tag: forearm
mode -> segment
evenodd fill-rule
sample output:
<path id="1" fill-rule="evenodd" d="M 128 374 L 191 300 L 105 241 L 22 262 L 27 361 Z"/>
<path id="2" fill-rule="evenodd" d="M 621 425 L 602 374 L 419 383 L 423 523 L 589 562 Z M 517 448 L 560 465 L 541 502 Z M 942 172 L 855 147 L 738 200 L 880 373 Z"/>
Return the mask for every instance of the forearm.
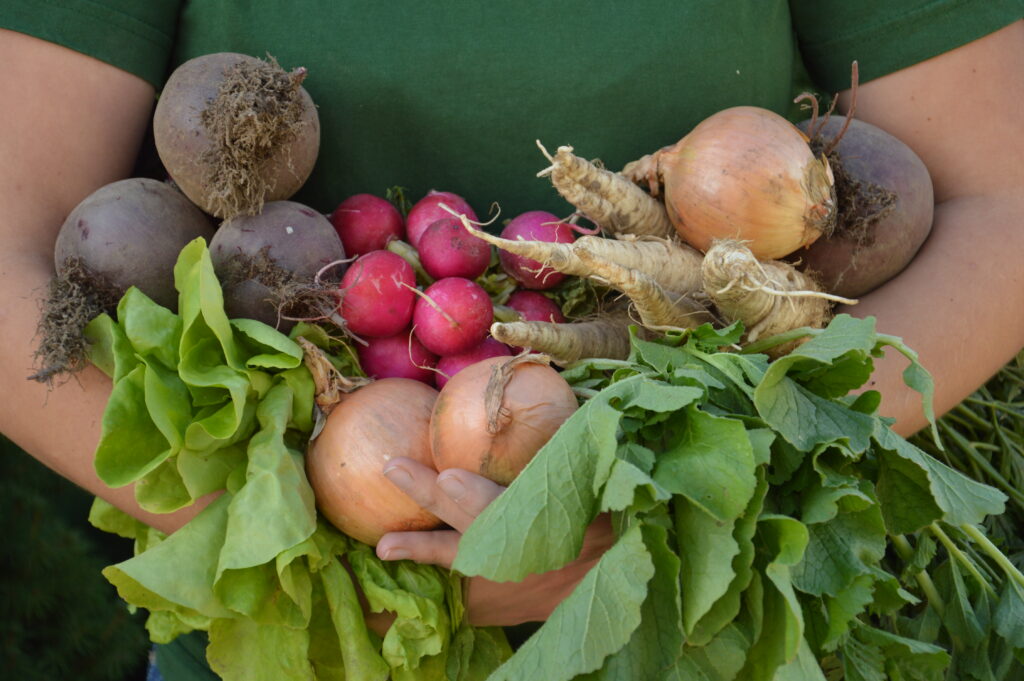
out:
<path id="1" fill-rule="evenodd" d="M 52 275 L 54 241 L 64 219 L 77 203 L 98 187 L 130 174 L 153 104 L 153 88 L 134 76 L 72 51 L 17 33 L 0 29 L 0 118 L 5 123 L 0 141 L 0 275 L 0 333 L 5 345 L 0 356 L 0 431 L 53 470 L 160 530 L 171 531 L 197 510 L 166 516 L 146 515 L 135 503 L 132 488 L 110 490 L 97 477 L 91 460 L 100 435 L 102 414 L 111 389 L 109 380 L 95 369 L 88 368 L 63 381 L 59 376 L 52 389 L 27 378 L 33 371 L 40 300 Z"/>
<path id="2" fill-rule="evenodd" d="M 855 116 L 896 136 L 918 153 L 931 174 L 937 202 L 932 232 L 920 252 L 903 273 L 846 311 L 858 316 L 875 315 L 881 332 L 903 337 L 935 379 L 935 405 L 937 414 L 947 411 L 980 386 L 1024 346 L 1024 278 L 1021 273 L 1024 256 L 1024 163 L 1024 118 L 1020 104 L 1024 101 L 1024 21 L 1019 21 L 992 34 L 944 54 L 863 85 L 858 91 Z M 906 435 L 926 425 L 919 397 L 902 383 L 905 361 L 892 352 L 878 364 L 872 387 L 882 391 L 882 412 L 899 420 L 895 430 Z M 852 100 L 849 90 L 840 96 L 840 110 L 847 111 Z"/>
<path id="3" fill-rule="evenodd" d="M 935 408 L 938 415 L 947 411 L 980 386 L 1024 346 L 1024 276 L 1022 272 L 1024 249 L 1024 198 L 1010 192 L 986 196 L 956 196 L 936 206 L 933 231 L 913 262 L 901 275 L 861 299 L 858 305 L 836 310 L 861 317 L 875 315 L 879 332 L 901 337 L 916 352 L 935 380 Z M 906 436 L 926 426 L 920 395 L 906 386 L 901 376 L 907 360 L 892 350 L 878 364 L 869 386 L 882 392 L 881 413 L 897 419 L 896 431 Z"/>
<path id="4" fill-rule="evenodd" d="M 157 515 L 146 513 L 135 504 L 133 488 L 110 489 L 97 477 L 93 464 L 93 451 L 99 440 L 102 415 L 111 387 L 109 379 L 93 367 L 88 367 L 70 377 L 58 377 L 52 388 L 27 378 L 31 372 L 35 342 L 34 336 L 39 315 L 38 300 L 45 290 L 52 268 L 46 260 L 21 254 L 18 258 L 8 254 L 0 265 L 0 287 L 5 293 L 0 315 L 5 346 L 0 367 L 5 406 L 0 422 L 3 433 L 51 469 L 144 522 L 165 532 L 176 530 L 200 509 L 200 505 L 177 514 Z"/>

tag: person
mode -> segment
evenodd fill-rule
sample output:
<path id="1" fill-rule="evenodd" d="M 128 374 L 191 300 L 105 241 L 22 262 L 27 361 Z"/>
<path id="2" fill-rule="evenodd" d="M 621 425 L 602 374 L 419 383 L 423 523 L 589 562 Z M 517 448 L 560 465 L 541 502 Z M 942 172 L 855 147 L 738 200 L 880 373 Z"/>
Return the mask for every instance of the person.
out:
<path id="1" fill-rule="evenodd" d="M 197 513 L 204 504 L 159 516 L 141 511 L 130 488 L 109 489 L 97 477 L 90 462 L 110 384 L 100 372 L 88 368 L 52 388 L 26 380 L 33 364 L 38 295 L 51 275 L 54 237 L 68 212 L 95 188 L 131 174 L 161 84 L 171 66 L 214 50 L 274 55 L 286 67 L 308 65 L 307 88 L 319 106 L 324 140 L 315 174 L 296 199 L 327 212 L 348 194 L 402 184 L 415 196 L 435 187 L 461 193 L 478 207 L 499 201 L 506 216 L 530 209 L 570 210 L 533 174 L 544 165 L 533 145 L 535 137 L 569 144 L 614 168 L 677 139 L 702 118 L 730 105 L 752 104 L 787 113 L 804 66 L 819 89 L 840 93 L 840 112 L 849 104 L 849 62 L 858 58 L 861 70 L 856 116 L 904 140 L 925 161 L 934 181 L 936 206 L 932 234 L 909 268 L 848 311 L 859 316 L 874 315 L 881 331 L 904 338 L 936 378 L 935 408 L 940 414 L 956 405 L 1024 346 L 1024 193 L 1024 25 L 1018 0 L 923 2 L 777 0 L 734 3 L 622 2 L 508 3 L 416 3 L 397 11 L 378 3 L 329 3 L 306 12 L 302 3 L 143 3 L 10 0 L 0 12 L 0 227 L 0 314 L 6 346 L 0 362 L 5 401 L 0 430 L 50 468 L 157 529 L 172 533 Z M 435 474 L 407 460 L 394 460 L 385 471 L 391 481 L 451 525 L 452 531 L 388 534 L 376 548 L 380 557 L 450 565 L 462 530 L 502 489 L 463 470 Z M 468 613 L 473 624 L 507 624 L 544 619 L 610 542 L 610 527 L 596 523 L 578 563 L 516 586 L 471 581 Z M 879 362 L 870 384 L 883 394 L 881 409 L 907 435 L 926 425 L 918 395 L 902 384 L 903 359 L 889 356 Z"/>

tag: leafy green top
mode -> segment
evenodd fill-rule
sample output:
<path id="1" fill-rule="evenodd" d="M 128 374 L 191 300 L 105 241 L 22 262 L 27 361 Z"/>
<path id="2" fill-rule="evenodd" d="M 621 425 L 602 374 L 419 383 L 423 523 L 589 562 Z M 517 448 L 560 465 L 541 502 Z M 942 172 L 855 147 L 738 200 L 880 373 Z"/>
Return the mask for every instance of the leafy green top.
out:
<path id="1" fill-rule="evenodd" d="M 858 395 L 883 349 L 891 346 L 911 360 L 906 382 L 921 392 L 930 415 L 931 379 L 901 340 L 875 332 L 874 320 L 839 315 L 826 329 L 798 332 L 810 337 L 792 353 L 770 364 L 764 355 L 720 351 L 736 342 L 740 329 L 702 329 L 652 342 L 635 339 L 629 361 L 587 360 L 567 369 L 564 376 L 591 395 L 501 496 L 487 508 L 463 537 L 454 569 L 496 580 L 513 580 L 564 566 L 576 557 L 588 526 L 600 513 L 611 513 L 619 540 L 534 637 L 494 674 L 497 679 L 822 679 L 829 665 L 840 666 L 848 679 L 943 679 L 947 669 L 976 669 L 977 644 L 990 655 L 988 678 L 1000 678 L 1022 653 L 1020 628 L 1008 625 L 1024 606 L 1021 573 L 999 567 L 999 553 L 955 548 L 988 515 L 1003 512 L 1004 495 L 951 469 L 900 438 L 876 412 L 879 395 L 869 390 Z M 905 535 L 915 533 L 920 548 L 939 532 L 952 544 L 946 558 L 918 553 L 901 570 L 894 546 L 911 546 Z M 959 576 L 968 566 L 993 584 L 968 583 Z M 1000 583 L 1002 598 L 996 603 L 994 585 Z M 923 568 L 936 570 L 936 583 Z"/>
<path id="2" fill-rule="evenodd" d="M 313 429 L 313 383 L 296 342 L 258 321 L 226 318 L 221 293 L 205 243 L 200 238 L 184 248 L 175 269 L 180 315 L 162 308 L 136 289 L 128 290 L 117 308 L 117 320 L 101 315 L 87 329 L 92 346 L 92 361 L 114 379 L 94 463 L 102 480 L 113 487 L 134 483 L 137 501 L 148 510 L 163 514 L 183 507 L 212 492 L 220 495 L 188 524 L 167 538 L 97 499 L 90 519 L 100 528 L 136 539 L 136 556 L 103 571 L 128 603 L 151 611 L 146 625 L 153 641 L 164 642 L 195 628 L 209 632 L 208 662 L 226 680 L 353 679 L 482 679 L 511 653 L 500 630 L 470 628 L 464 621 L 460 579 L 444 570 L 410 563 L 382 563 L 371 550 L 319 521 L 304 470 L 303 452 Z M 374 611 L 390 610 L 398 617 L 383 639 L 367 629 L 356 585 Z M 330 351 L 331 339 L 319 328 L 303 324 L 292 331 Z M 351 376 L 357 368 L 344 353 L 331 358 Z"/>

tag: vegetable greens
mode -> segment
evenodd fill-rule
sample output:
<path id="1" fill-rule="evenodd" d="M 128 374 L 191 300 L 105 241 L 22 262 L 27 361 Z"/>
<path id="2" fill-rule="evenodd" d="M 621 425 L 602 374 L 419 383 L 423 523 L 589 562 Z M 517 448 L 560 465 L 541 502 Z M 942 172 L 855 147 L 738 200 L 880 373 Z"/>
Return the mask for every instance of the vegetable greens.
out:
<path id="1" fill-rule="evenodd" d="M 926 414 L 931 418 L 932 380 L 899 339 L 876 332 L 873 320 L 840 315 L 826 329 L 793 331 L 740 353 L 732 351 L 743 329 L 705 327 L 651 341 L 633 337 L 629 360 L 586 360 L 563 371 L 584 402 L 505 492 L 485 510 L 462 538 L 454 573 L 407 562 L 389 563 L 319 520 L 304 470 L 303 453 L 314 428 L 313 383 L 294 337 L 301 335 L 324 349 L 344 374 L 360 372 L 347 349 L 314 325 L 299 325 L 289 338 L 256 321 L 228 319 L 206 247 L 200 239 L 183 249 L 175 271 L 180 313 L 174 315 L 133 288 L 122 298 L 115 318 L 101 315 L 88 326 L 93 361 L 115 381 L 94 462 L 101 478 L 112 487 L 133 484 L 139 504 L 155 513 L 171 512 L 214 492 L 216 499 L 179 531 L 165 537 L 97 499 L 90 519 L 99 527 L 136 540 L 136 556 L 103 572 L 130 605 L 147 609 L 150 637 L 162 642 L 196 629 L 209 632 L 208 661 L 224 679 L 627 680 L 765 681 L 1018 679 L 1024 662 L 1024 576 L 981 527 L 1003 512 L 1007 495 L 943 463 L 939 428 L 932 427 L 930 452 L 897 436 L 878 412 L 879 394 L 863 388 L 886 348 L 907 357 L 906 382 L 921 393 Z M 500 630 L 471 628 L 465 621 L 461 574 L 508 582 L 563 567 L 577 557 L 589 525 L 601 514 L 609 514 L 618 539 L 536 633 L 513 654 Z M 367 628 L 360 593 L 372 611 L 395 613 L 395 622 L 382 638 Z M 757 350 L 805 336 L 805 343 L 774 363 Z"/>
<path id="2" fill-rule="evenodd" d="M 88 326 L 93 362 L 115 380 L 94 461 L 101 480 L 114 487 L 135 483 L 136 497 L 142 507 L 159 514 L 188 506 L 204 495 L 219 491 L 217 498 L 181 529 L 166 537 L 97 499 L 90 520 L 100 528 L 136 539 L 136 556 L 103 571 L 127 603 L 150 611 L 147 625 L 152 641 L 163 642 L 196 629 L 209 632 L 208 662 L 223 679 L 243 681 L 306 679 L 482 679 L 512 652 L 499 629 L 472 629 L 464 621 L 460 578 L 446 571 L 408 562 L 382 563 L 370 549 L 319 521 L 304 470 L 303 453 L 313 428 L 313 383 L 296 342 L 264 324 L 250 320 L 229 320 L 205 243 L 200 238 L 182 249 L 175 270 L 180 315 L 162 308 L 136 289 L 129 289 L 118 306 L 116 320 L 104 314 Z M 396 620 L 382 639 L 367 628 L 357 588 L 364 594 L 371 610 L 395 612 Z M 331 341 L 319 328 L 300 324 L 293 332 L 330 351 Z M 356 373 L 351 361 L 343 353 L 331 358 L 351 375 Z"/>
<path id="3" fill-rule="evenodd" d="M 577 556 L 588 525 L 601 513 L 610 513 L 619 535 L 616 544 L 541 629 L 498 670 L 493 678 L 765 680 L 878 679 L 1005 679 L 1021 671 L 1024 577 L 977 527 L 987 518 L 1002 513 L 1007 496 L 958 472 L 896 435 L 877 413 L 877 393 L 854 394 L 870 377 L 874 359 L 890 347 L 908 358 L 907 384 L 921 392 L 927 414 L 931 415 L 931 379 L 899 339 L 876 333 L 873 320 L 840 315 L 826 329 L 800 331 L 809 338 L 792 353 L 770 364 L 764 355 L 720 351 L 735 342 L 738 328 L 701 330 L 652 342 L 635 338 L 629 361 L 587 360 L 568 368 L 563 375 L 589 397 L 502 495 L 490 505 L 463 536 L 454 569 L 500 581 L 563 567 Z"/>

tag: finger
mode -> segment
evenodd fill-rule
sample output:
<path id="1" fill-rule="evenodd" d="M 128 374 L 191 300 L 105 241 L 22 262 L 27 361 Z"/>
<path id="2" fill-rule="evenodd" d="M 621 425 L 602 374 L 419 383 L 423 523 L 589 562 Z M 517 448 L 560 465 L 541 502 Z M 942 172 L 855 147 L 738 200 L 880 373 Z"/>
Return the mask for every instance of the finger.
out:
<path id="1" fill-rule="evenodd" d="M 412 560 L 418 563 L 429 564 L 450 568 L 456 556 L 460 534 L 453 530 L 439 530 L 441 531 L 397 532 L 385 534 L 377 544 L 376 553 L 383 560 Z"/>
<path id="2" fill-rule="evenodd" d="M 388 480 L 407 495 L 422 508 L 432 513 L 446 523 L 454 527 L 453 520 L 461 520 L 462 511 L 436 486 L 437 472 L 433 469 L 412 459 L 401 457 L 395 457 L 386 463 L 382 472 Z"/>
<path id="3" fill-rule="evenodd" d="M 479 513 L 503 491 L 503 487 L 487 479 L 464 470 L 450 469 L 439 475 L 432 469 L 411 459 L 398 456 L 387 463 L 383 471 L 385 476 L 424 509 L 429 511 L 456 530 L 465 531 Z"/>
<path id="4" fill-rule="evenodd" d="M 437 476 L 436 485 L 447 498 L 459 508 L 461 512 L 456 522 L 448 522 L 457 530 L 463 533 L 477 516 L 504 491 L 504 487 L 484 477 L 463 469 L 450 469 L 442 472 Z"/>

